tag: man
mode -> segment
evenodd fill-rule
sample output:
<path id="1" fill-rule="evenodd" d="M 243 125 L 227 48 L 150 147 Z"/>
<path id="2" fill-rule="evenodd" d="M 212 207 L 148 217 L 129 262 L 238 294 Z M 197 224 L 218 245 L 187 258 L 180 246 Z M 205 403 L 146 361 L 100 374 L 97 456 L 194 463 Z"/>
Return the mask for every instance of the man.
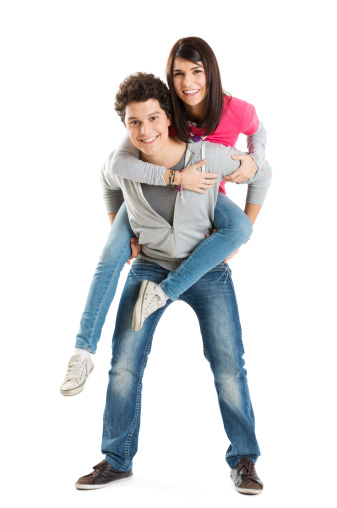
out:
<path id="1" fill-rule="evenodd" d="M 149 315 L 137 333 L 132 326 L 133 311 L 143 278 L 157 286 L 183 260 L 187 258 L 208 232 L 212 222 L 217 194 L 216 186 L 201 197 L 183 190 L 180 196 L 170 187 L 159 189 L 111 175 L 109 168 L 111 156 L 102 171 L 104 196 L 109 214 L 115 214 L 124 196 L 131 226 L 142 245 L 142 255 L 133 264 L 121 298 L 112 345 L 112 358 L 104 417 L 102 452 L 106 457 L 90 474 L 80 478 L 75 485 L 77 489 L 95 489 L 132 477 L 132 459 L 137 451 L 140 418 L 142 379 L 156 326 L 160 318 L 172 301 L 167 300 Z M 198 317 L 204 344 L 204 353 L 212 368 L 225 430 L 231 442 L 226 455 L 237 490 L 251 494 L 261 493 L 263 486 L 255 471 L 254 464 L 260 453 L 254 430 L 255 425 L 244 366 L 241 330 L 230 271 L 226 264 L 221 263 L 207 273 L 179 297 L 192 307 Z M 126 79 L 120 87 L 115 107 L 124 122 L 132 143 L 140 150 L 142 160 L 179 171 L 189 163 L 202 161 L 203 144 L 206 148 L 206 174 L 213 167 L 221 171 L 221 177 L 234 171 L 239 164 L 230 158 L 237 150 L 210 143 L 185 143 L 167 134 L 170 121 L 169 93 L 165 85 L 152 75 L 139 73 Z M 253 191 L 268 187 L 270 179 L 270 168 L 266 165 L 249 181 Z"/>

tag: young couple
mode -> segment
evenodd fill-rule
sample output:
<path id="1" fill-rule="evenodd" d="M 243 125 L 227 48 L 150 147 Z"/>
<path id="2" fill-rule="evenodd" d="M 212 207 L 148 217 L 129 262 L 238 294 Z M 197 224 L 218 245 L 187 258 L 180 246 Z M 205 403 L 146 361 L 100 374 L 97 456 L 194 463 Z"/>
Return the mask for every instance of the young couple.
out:
<path id="1" fill-rule="evenodd" d="M 255 434 L 254 416 L 248 389 L 240 324 L 232 280 L 227 261 L 249 237 L 270 183 L 271 169 L 264 161 L 265 131 L 252 106 L 225 94 L 222 89 L 219 69 L 211 48 L 200 38 L 190 37 L 178 41 L 172 49 L 167 66 L 167 77 L 170 89 L 152 75 L 139 73 L 129 77 L 122 83 L 116 97 L 115 108 L 128 131 L 128 139 L 107 161 L 102 171 L 103 194 L 112 227 L 92 282 L 76 342 L 75 354 L 71 358 L 61 391 L 62 395 L 73 395 L 83 390 L 85 381 L 94 367 L 89 353 L 95 353 L 105 317 L 114 296 L 121 268 L 137 253 L 137 239 L 142 248 L 137 260 L 133 262 L 120 302 L 112 346 L 112 357 L 104 418 L 102 449 L 105 459 L 96 466 L 93 472 L 79 479 L 75 486 L 79 489 L 95 489 L 132 477 L 132 460 L 137 450 L 140 419 L 142 379 L 156 326 L 168 306 L 176 299 L 183 300 L 193 308 L 199 320 L 205 355 L 213 372 L 225 430 L 231 443 L 225 456 L 238 492 L 253 494 L 262 493 L 263 485 L 255 470 L 255 463 L 260 453 Z M 224 195 L 222 179 L 248 185 L 245 213 Z M 248 136 L 249 155 L 244 155 L 233 147 L 241 131 Z"/>

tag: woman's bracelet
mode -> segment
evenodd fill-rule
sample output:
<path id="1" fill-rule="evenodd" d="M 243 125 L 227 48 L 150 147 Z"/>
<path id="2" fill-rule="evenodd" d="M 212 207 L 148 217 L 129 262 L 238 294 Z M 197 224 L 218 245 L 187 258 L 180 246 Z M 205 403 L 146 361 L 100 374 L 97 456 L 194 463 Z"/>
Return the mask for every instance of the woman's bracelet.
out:
<path id="1" fill-rule="evenodd" d="M 180 195 L 184 188 L 183 183 L 183 172 L 184 168 L 182 168 L 179 172 L 181 175 L 181 179 L 180 183 L 177 187 L 177 191 L 178 191 Z"/>
<path id="2" fill-rule="evenodd" d="M 169 185 L 169 186 L 174 187 L 174 177 L 175 171 L 171 169 L 170 170 Z"/>

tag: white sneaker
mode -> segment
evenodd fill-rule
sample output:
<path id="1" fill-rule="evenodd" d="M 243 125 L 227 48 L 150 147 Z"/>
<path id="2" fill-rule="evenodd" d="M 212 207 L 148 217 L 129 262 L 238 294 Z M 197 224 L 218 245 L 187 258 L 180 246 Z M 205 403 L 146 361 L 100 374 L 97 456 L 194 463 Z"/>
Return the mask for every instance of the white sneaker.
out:
<path id="1" fill-rule="evenodd" d="M 71 357 L 68 366 L 67 372 L 63 383 L 60 389 L 61 394 L 65 396 L 74 395 L 80 393 L 84 388 L 86 380 L 92 371 L 94 367 L 93 363 L 90 357 L 82 361 L 80 354 L 78 354 Z"/>
<path id="2" fill-rule="evenodd" d="M 132 326 L 135 331 L 139 331 L 147 317 L 160 308 L 165 306 L 167 301 L 169 298 L 160 287 L 160 286 L 150 281 L 144 280 L 141 285 L 140 291 L 138 297 L 134 310 L 132 322 Z"/>

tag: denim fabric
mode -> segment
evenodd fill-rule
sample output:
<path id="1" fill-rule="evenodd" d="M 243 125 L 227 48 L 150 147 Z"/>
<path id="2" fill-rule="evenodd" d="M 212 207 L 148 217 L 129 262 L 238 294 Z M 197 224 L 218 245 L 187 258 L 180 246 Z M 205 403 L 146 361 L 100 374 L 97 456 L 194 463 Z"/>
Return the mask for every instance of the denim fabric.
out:
<path id="1" fill-rule="evenodd" d="M 234 289 L 228 265 L 221 263 L 205 275 L 189 289 L 181 295 L 179 299 L 190 305 L 195 312 L 199 320 L 204 348 L 204 354 L 212 369 L 225 431 L 231 443 L 226 454 L 226 459 L 230 467 L 234 468 L 244 454 L 255 462 L 260 453 L 255 434 L 255 424 L 244 365 L 242 335 Z M 137 451 L 140 422 L 142 381 L 156 327 L 160 318 L 172 301 L 168 301 L 167 305 L 149 316 L 139 332 L 132 330 L 132 314 L 142 280 L 146 279 L 158 283 L 169 273 L 157 264 L 138 259 L 131 267 L 120 302 L 112 345 L 112 357 L 103 423 L 102 453 L 106 455 L 106 459 L 112 466 L 121 471 L 126 471 L 132 469 L 132 460 Z"/>
<path id="2" fill-rule="evenodd" d="M 195 283 L 199 279 L 215 266 L 224 260 L 245 242 L 249 239 L 252 233 L 252 223 L 243 210 L 232 201 L 224 193 L 219 193 L 214 213 L 214 226 L 217 231 L 201 242 L 187 259 L 181 263 L 179 267 L 175 270 L 170 272 L 167 277 L 160 285 L 163 290 L 172 301 L 177 300 L 179 296 Z"/>
<path id="3" fill-rule="evenodd" d="M 89 289 L 84 311 L 81 318 L 79 331 L 76 340 L 75 347 L 87 350 L 92 353 L 95 353 L 105 320 L 106 316 L 115 294 L 120 274 L 131 253 L 130 246 L 130 238 L 134 235 L 129 223 L 125 202 L 120 208 L 116 217 L 111 227 L 107 241 L 101 255 Z"/>
<path id="4" fill-rule="evenodd" d="M 130 255 L 130 238 L 134 236 L 130 226 L 125 205 L 124 203 L 119 210 L 111 229 L 93 278 L 80 324 L 80 328 L 76 340 L 75 347 L 95 353 L 108 310 L 114 297 L 120 273 Z M 228 256 L 248 239 L 252 231 L 251 222 L 242 210 L 225 195 L 219 192 L 215 211 L 214 226 L 218 231 L 206 239 L 197 247 L 187 260 L 183 262 L 177 270 L 168 273 L 168 277 L 161 284 L 164 291 L 172 300 L 176 299 L 202 276 Z"/>

